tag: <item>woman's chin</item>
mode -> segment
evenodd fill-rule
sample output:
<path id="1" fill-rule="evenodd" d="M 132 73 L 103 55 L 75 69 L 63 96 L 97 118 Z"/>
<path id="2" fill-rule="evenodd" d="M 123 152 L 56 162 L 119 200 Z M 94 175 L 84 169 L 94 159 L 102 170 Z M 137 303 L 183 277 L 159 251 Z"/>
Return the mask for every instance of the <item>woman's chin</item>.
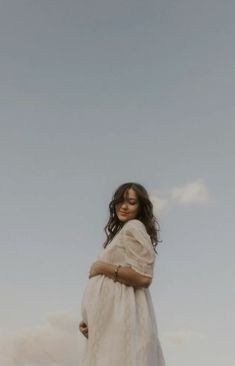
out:
<path id="1" fill-rule="evenodd" d="M 128 221 L 129 219 L 129 218 L 121 216 L 118 217 L 119 221 L 124 222 Z"/>

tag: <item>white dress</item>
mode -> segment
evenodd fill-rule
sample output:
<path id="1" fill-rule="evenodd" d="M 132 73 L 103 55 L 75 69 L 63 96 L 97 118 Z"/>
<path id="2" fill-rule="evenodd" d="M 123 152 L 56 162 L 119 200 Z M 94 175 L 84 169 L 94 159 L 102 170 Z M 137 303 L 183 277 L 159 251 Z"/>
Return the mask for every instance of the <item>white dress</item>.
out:
<path id="1" fill-rule="evenodd" d="M 165 366 L 165 362 L 161 346 L 158 337 L 157 324 L 149 288 L 140 288 L 136 289 L 131 286 L 127 286 L 104 275 L 97 275 L 89 279 L 82 298 L 81 309 L 82 318 L 87 325 L 89 334 L 83 352 L 80 366 Z M 154 273 L 155 253 L 149 236 L 143 223 L 135 218 L 126 222 L 110 243 L 106 247 L 101 249 L 98 260 L 106 261 L 116 265 L 131 266 L 136 272 L 152 278 Z"/>

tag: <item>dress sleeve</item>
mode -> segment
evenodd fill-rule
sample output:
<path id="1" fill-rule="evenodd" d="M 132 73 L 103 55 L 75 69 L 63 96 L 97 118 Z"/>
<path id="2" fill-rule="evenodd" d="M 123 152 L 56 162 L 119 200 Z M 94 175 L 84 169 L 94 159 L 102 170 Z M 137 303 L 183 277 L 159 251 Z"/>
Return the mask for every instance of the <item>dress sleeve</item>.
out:
<path id="1" fill-rule="evenodd" d="M 144 224 L 140 221 L 136 219 L 132 219 L 125 224 L 124 233 L 125 263 L 129 266 L 133 268 L 138 273 L 151 278 L 153 277 L 154 265 L 156 255 L 149 235 L 146 230 Z"/>

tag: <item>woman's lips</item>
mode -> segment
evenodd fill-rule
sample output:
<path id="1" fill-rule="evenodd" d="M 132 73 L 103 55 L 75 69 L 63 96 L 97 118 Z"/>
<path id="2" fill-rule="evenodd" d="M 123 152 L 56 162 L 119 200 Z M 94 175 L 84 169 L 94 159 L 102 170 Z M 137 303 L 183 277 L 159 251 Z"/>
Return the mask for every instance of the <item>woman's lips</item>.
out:
<path id="1" fill-rule="evenodd" d="M 123 215 L 127 215 L 127 213 L 125 212 L 121 212 L 121 211 L 119 212 Z"/>

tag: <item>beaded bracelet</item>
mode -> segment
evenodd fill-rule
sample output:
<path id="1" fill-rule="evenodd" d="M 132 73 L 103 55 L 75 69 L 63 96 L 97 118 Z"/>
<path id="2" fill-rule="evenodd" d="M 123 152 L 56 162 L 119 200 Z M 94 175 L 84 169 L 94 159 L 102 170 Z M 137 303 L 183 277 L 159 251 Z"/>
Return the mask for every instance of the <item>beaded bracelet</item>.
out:
<path id="1" fill-rule="evenodd" d="M 121 266 L 122 265 L 117 265 L 117 266 L 114 272 L 114 282 L 116 282 L 118 278 L 118 270 Z"/>

